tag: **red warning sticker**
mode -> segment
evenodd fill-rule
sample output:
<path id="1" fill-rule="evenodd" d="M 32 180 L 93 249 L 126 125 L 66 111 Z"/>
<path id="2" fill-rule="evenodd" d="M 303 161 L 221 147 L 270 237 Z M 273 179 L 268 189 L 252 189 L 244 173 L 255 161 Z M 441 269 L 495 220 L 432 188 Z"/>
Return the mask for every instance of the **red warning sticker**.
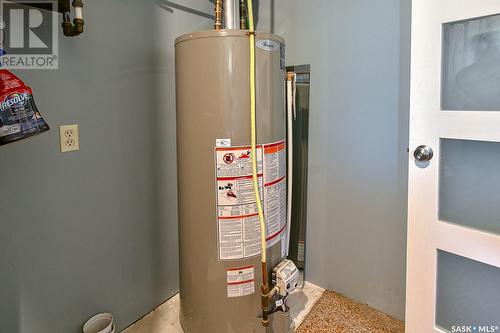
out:
<path id="1" fill-rule="evenodd" d="M 253 185 L 251 154 L 251 146 L 244 146 L 240 147 L 215 147 L 216 163 L 216 186 L 217 196 L 218 226 L 219 260 L 236 260 L 254 257 L 260 254 L 260 225 Z M 286 149 L 285 140 L 275 143 L 260 145 L 256 149 L 257 155 L 258 177 L 260 194 L 266 219 L 267 239 L 267 247 L 272 246 L 280 241 L 279 235 L 286 229 Z"/>

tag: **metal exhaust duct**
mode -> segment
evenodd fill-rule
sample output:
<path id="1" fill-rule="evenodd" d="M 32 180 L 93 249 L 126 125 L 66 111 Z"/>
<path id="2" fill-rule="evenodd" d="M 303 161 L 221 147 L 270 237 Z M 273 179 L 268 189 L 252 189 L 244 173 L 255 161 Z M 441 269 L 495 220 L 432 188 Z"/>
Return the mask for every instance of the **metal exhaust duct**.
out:
<path id="1" fill-rule="evenodd" d="M 224 19 L 224 25 L 225 29 L 240 29 L 240 1 L 238 0 L 225 0 L 223 1 Z"/>

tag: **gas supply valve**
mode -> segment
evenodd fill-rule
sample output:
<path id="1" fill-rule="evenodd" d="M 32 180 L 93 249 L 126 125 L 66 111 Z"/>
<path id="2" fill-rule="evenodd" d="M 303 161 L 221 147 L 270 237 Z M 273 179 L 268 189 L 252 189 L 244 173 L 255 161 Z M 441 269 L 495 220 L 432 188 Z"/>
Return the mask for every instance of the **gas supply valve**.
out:
<path id="1" fill-rule="evenodd" d="M 286 296 L 292 292 L 297 288 L 298 284 L 298 279 L 299 273 L 297 268 L 293 261 L 286 259 L 280 263 L 273 269 L 272 276 L 272 281 L 279 290 L 279 294 L 282 296 Z"/>

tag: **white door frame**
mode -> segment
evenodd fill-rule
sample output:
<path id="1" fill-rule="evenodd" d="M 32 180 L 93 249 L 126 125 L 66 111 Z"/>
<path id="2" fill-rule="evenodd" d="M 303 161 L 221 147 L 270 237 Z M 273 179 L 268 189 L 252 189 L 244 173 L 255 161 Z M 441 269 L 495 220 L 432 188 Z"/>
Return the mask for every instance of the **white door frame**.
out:
<path id="1" fill-rule="evenodd" d="M 435 326 L 437 262 L 437 249 L 439 249 L 500 268 L 500 235 L 493 234 L 444 222 L 438 221 L 438 182 L 440 147 L 440 138 L 461 139 L 500 142 L 500 112 L 462 111 L 440 111 L 441 97 L 441 40 L 443 23 L 491 15 L 500 13 L 500 0 L 413 0 L 412 9 L 411 93 L 410 105 L 409 182 L 407 277 L 406 333 L 419 333 L 444 332 Z M 427 167 L 418 166 L 412 154 L 418 145 L 430 145 L 434 151 L 434 157 Z"/>

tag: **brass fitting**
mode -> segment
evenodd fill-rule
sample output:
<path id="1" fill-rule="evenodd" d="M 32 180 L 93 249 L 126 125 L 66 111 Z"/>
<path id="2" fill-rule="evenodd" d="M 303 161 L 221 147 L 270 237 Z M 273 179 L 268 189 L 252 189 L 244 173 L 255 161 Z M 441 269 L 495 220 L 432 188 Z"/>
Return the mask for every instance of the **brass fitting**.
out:
<path id="1" fill-rule="evenodd" d="M 69 9 L 69 7 L 65 7 L 63 14 L 63 20 L 62 25 L 63 29 L 63 33 L 65 36 L 72 37 L 78 36 L 84 32 L 84 20 L 80 17 L 76 17 L 73 19 L 73 23 L 71 23 Z M 79 10 L 79 14 L 81 14 L 81 10 L 83 7 L 83 0 L 73 0 L 72 5 L 76 12 L 77 8 Z"/>
<path id="2" fill-rule="evenodd" d="M 214 28 L 216 30 L 221 30 L 222 28 L 222 10 L 223 12 L 222 0 L 215 0 L 214 5 L 215 3 L 214 16 L 215 17 Z"/>
<path id="3" fill-rule="evenodd" d="M 240 29 L 245 30 L 247 29 L 247 8 L 245 0 L 240 0 Z"/>
<path id="4" fill-rule="evenodd" d="M 269 298 L 270 300 L 269 293 L 269 288 L 267 284 L 261 286 L 261 295 L 262 305 L 261 303 L 262 311 L 262 318 L 261 323 L 262 321 L 262 326 L 267 327 L 269 323 L 269 312 L 268 314 L 269 308 Z"/>

